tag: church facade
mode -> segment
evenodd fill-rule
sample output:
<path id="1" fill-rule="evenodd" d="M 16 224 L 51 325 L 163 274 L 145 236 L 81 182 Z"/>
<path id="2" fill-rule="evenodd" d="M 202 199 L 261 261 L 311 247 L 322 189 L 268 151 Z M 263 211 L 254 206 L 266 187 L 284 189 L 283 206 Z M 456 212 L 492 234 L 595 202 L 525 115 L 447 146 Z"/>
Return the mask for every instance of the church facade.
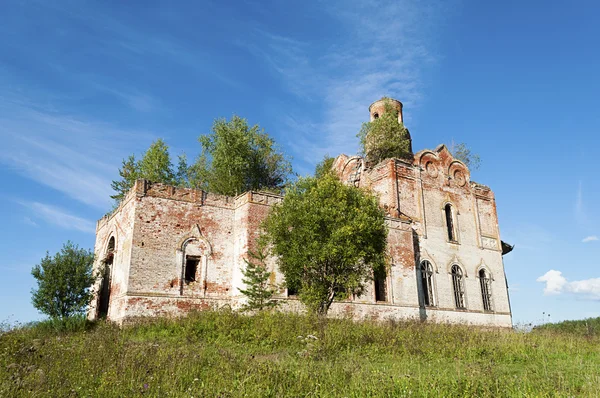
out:
<path id="1" fill-rule="evenodd" d="M 385 211 L 388 230 L 388 250 L 391 264 L 386 276 L 371 281 L 363 295 L 333 303 L 330 315 L 366 319 L 415 319 L 498 327 L 512 327 L 512 319 L 502 256 L 513 248 L 501 241 L 494 195 L 490 188 L 472 181 L 467 166 L 454 158 L 445 146 L 441 145 L 435 149 L 418 151 L 411 159 L 388 159 L 374 165 L 359 156 L 339 155 L 332 166 L 343 182 L 376 192 Z M 252 249 L 259 234 L 260 223 L 283 198 L 274 194 L 262 192 L 248 192 L 236 197 L 217 195 L 200 190 L 175 187 L 139 179 L 115 212 L 97 221 L 95 269 L 105 268 L 104 278 L 99 282 L 89 310 L 89 318 L 105 317 L 117 322 L 144 316 L 182 315 L 190 311 L 223 307 L 239 308 L 244 302 L 242 278 L 248 251 Z M 282 288 L 276 296 L 282 310 L 301 311 L 302 307 L 294 293 Z M 399 112 L 398 119 L 402 123 L 402 104 L 397 100 L 383 99 L 372 104 L 369 109 L 371 121 L 385 112 L 384 101 L 391 102 Z M 284 283 L 274 258 L 268 261 L 272 283 L 279 286 Z"/>

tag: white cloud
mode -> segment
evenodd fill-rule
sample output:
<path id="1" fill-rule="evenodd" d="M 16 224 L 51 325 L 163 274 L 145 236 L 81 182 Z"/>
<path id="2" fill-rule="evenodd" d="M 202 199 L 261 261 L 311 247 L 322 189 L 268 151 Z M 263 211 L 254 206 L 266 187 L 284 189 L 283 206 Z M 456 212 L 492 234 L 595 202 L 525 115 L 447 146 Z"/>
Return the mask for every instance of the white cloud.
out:
<path id="1" fill-rule="evenodd" d="M 596 241 L 600 240 L 597 235 L 586 236 L 582 241 L 583 243 L 587 243 L 589 242 Z"/>
<path id="2" fill-rule="evenodd" d="M 117 171 L 122 158 L 135 151 L 141 143 L 150 142 L 152 134 L 131 130 L 124 130 L 104 122 L 100 122 L 81 117 L 58 112 L 52 108 L 40 105 L 44 100 L 34 101 L 17 94 L 7 93 L 0 97 L 0 124 L 2 128 L 0 135 L 3 141 L 3 149 L 0 153 L 0 161 L 15 172 L 58 191 L 81 202 L 106 211 L 112 205 L 110 181 L 117 177 Z"/>
<path id="3" fill-rule="evenodd" d="M 547 295 L 557 295 L 563 293 L 570 293 L 580 295 L 585 298 L 596 300 L 600 300 L 600 278 L 592 278 L 585 280 L 575 281 L 569 282 L 566 278 L 562 276 L 562 272 L 555 270 L 551 270 L 536 280 L 536 281 L 545 283 L 544 294 Z"/>
<path id="4" fill-rule="evenodd" d="M 33 211 L 36 216 L 50 223 L 62 228 L 81 231 L 87 233 L 95 234 L 96 230 L 95 222 L 70 214 L 64 210 L 57 207 L 42 203 L 36 202 L 18 202 L 22 205 Z"/>
<path id="5" fill-rule="evenodd" d="M 563 290 L 568 281 L 562 276 L 562 272 L 554 270 L 551 270 L 542 276 L 536 279 L 537 282 L 545 282 L 546 284 L 544 291 L 544 295 L 553 295 L 560 294 Z"/>
<path id="6" fill-rule="evenodd" d="M 424 96 L 422 71 L 436 59 L 433 48 L 434 37 L 431 33 L 447 5 L 441 2 L 431 2 L 426 5 L 409 1 L 382 2 L 376 1 L 349 1 L 342 4 L 337 2 L 324 4 L 322 11 L 329 14 L 333 26 L 339 25 L 341 30 L 332 43 L 326 36 L 321 42 L 306 42 L 262 31 L 258 33 L 269 45 L 261 47 L 247 43 L 241 43 L 258 57 L 266 61 L 281 78 L 291 92 L 303 100 L 322 103 L 321 116 L 309 115 L 301 116 L 296 108 L 293 119 L 283 114 L 283 122 L 289 130 L 294 131 L 296 143 L 294 150 L 298 158 L 308 163 L 314 163 L 322 158 L 324 154 L 336 155 L 341 152 L 349 154 L 356 153 L 358 147 L 356 135 L 362 123 L 368 119 L 367 109 L 370 103 L 384 96 L 392 96 L 402 101 L 407 109 L 414 109 Z M 410 121 L 410 112 L 404 119 Z"/>

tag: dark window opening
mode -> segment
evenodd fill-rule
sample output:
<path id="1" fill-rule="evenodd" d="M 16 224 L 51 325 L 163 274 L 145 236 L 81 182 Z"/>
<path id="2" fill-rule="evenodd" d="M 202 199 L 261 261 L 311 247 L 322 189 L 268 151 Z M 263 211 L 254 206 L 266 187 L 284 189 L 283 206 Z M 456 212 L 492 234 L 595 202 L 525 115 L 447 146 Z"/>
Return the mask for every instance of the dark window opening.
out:
<path id="1" fill-rule="evenodd" d="M 186 262 L 185 266 L 184 279 L 185 283 L 188 284 L 196 281 L 196 277 L 197 273 L 198 265 L 200 261 L 200 258 L 196 257 L 186 257 Z"/>
<path id="2" fill-rule="evenodd" d="M 387 287 L 386 280 L 385 276 L 377 276 L 375 279 L 375 298 L 377 302 L 386 302 L 387 300 Z"/>
<path id="3" fill-rule="evenodd" d="M 378 113 L 374 113 L 373 115 L 374 119 L 378 119 L 379 118 L 379 114 Z"/>
<path id="4" fill-rule="evenodd" d="M 452 207 L 450 204 L 446 204 L 445 209 L 444 207 L 448 237 L 449 241 L 453 242 L 457 241 L 454 227 L 453 216 Z"/>
<path id="5" fill-rule="evenodd" d="M 109 253 L 113 252 L 115 249 L 115 240 L 114 236 L 112 237 L 111 237 L 108 244 L 107 251 Z"/>
<path id="6" fill-rule="evenodd" d="M 107 267 L 104 272 L 101 283 L 100 292 L 98 312 L 98 318 L 106 318 L 108 314 L 109 307 L 110 301 L 110 273 L 109 269 L 110 265 L 107 263 Z"/>
<path id="7" fill-rule="evenodd" d="M 298 289 L 296 287 L 290 286 L 287 289 L 287 295 L 288 297 L 293 296 L 297 296 L 298 294 Z"/>
<path id="8" fill-rule="evenodd" d="M 480 283 L 483 303 L 484 311 L 492 311 L 491 300 L 491 292 L 490 283 L 491 281 L 489 277 L 486 273 L 484 269 L 479 271 Z"/>
<path id="9" fill-rule="evenodd" d="M 420 266 L 420 272 L 421 282 L 423 294 L 423 302 L 425 306 L 434 306 L 433 285 L 433 269 L 431 263 L 428 261 L 423 261 Z"/>
<path id="10" fill-rule="evenodd" d="M 107 248 L 107 252 L 103 264 L 104 267 L 102 277 L 99 293 L 98 318 L 106 318 L 108 314 L 109 310 L 110 300 L 110 274 L 114 259 L 115 243 L 115 238 L 111 236 Z"/>
<path id="11" fill-rule="evenodd" d="M 465 309 L 464 294 L 463 273 L 459 266 L 455 264 L 452 266 L 451 270 L 453 286 L 455 304 L 457 309 Z"/>

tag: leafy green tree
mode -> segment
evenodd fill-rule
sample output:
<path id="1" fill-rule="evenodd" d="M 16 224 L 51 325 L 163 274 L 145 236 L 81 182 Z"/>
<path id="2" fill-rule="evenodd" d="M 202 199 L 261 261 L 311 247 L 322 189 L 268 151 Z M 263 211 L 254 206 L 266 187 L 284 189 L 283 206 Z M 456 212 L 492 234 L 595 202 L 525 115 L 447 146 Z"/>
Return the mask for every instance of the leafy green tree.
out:
<path id="1" fill-rule="evenodd" d="M 80 248 L 69 241 L 52 257 L 47 253 L 40 263 L 33 267 L 31 273 L 36 280 L 38 285 L 37 289 L 32 289 L 32 303 L 35 308 L 52 318 L 64 319 L 76 314 L 82 314 L 90 301 L 92 294 L 91 287 L 97 278 L 92 271 L 94 255 L 91 251 Z"/>
<path id="2" fill-rule="evenodd" d="M 245 119 L 234 115 L 231 120 L 217 119 L 213 124 L 211 134 L 200 136 L 199 141 L 202 147 L 202 152 L 197 160 L 190 168 L 190 182 L 192 186 L 216 193 L 227 195 L 237 195 L 250 190 L 268 190 L 281 191 L 288 182 L 288 178 L 292 171 L 290 163 L 276 147 L 274 140 L 256 125 L 250 127 Z"/>
<path id="3" fill-rule="evenodd" d="M 362 127 L 357 136 L 360 140 L 361 154 L 366 156 L 367 160 L 375 164 L 387 158 L 396 158 L 411 159 L 413 155 L 411 146 L 410 135 L 404 125 L 398 122 L 398 110 L 391 103 L 385 102 L 385 112 L 378 118 L 371 122 L 363 123 Z"/>
<path id="4" fill-rule="evenodd" d="M 276 291 L 270 282 L 271 274 L 266 263 L 267 251 L 263 240 L 259 240 L 257 251 L 248 251 L 249 258 L 244 260 L 246 264 L 246 268 L 243 272 L 244 278 L 242 279 L 247 288 L 239 291 L 246 296 L 248 300 L 242 309 L 246 311 L 261 311 L 265 309 L 274 308 L 278 302 L 272 299 Z"/>
<path id="5" fill-rule="evenodd" d="M 481 160 L 479 155 L 472 152 L 470 148 L 464 143 L 459 143 L 457 144 L 452 141 L 449 150 L 455 159 L 457 159 L 464 163 L 469 169 L 473 170 L 477 170 L 480 168 Z"/>
<path id="6" fill-rule="evenodd" d="M 139 173 L 140 177 L 155 182 L 160 182 L 168 184 L 175 184 L 175 175 L 166 143 L 161 138 L 153 142 L 140 160 L 138 164 Z"/>
<path id="7" fill-rule="evenodd" d="M 135 155 L 130 155 L 127 159 L 123 159 L 121 168 L 119 170 L 120 180 L 113 180 L 111 184 L 112 188 L 116 193 L 110 197 L 118 201 L 122 200 L 127 193 L 133 186 L 137 178 L 139 178 L 139 174 L 138 165 L 135 159 Z"/>
<path id="8" fill-rule="evenodd" d="M 161 138 L 152 143 L 139 161 L 136 161 L 134 155 L 129 156 L 126 160 L 124 159 L 121 167 L 119 170 L 120 180 L 112 181 L 111 186 L 116 193 L 110 197 L 118 201 L 123 199 L 127 193 L 134 185 L 137 179 L 143 178 L 151 181 L 174 185 L 186 185 L 187 171 L 187 167 L 185 155 L 179 156 L 179 169 L 175 173 L 170 157 L 167 145 Z"/>
<path id="9" fill-rule="evenodd" d="M 322 178 L 324 175 L 332 172 L 332 169 L 335 158 L 330 157 L 329 155 L 325 155 L 323 159 L 316 165 L 315 172 L 315 177 L 318 178 Z"/>
<path id="10" fill-rule="evenodd" d="M 272 253 L 280 258 L 279 269 L 283 273 L 287 287 L 299 291 L 299 298 L 310 310 L 320 315 L 326 314 L 334 300 L 347 298 L 351 294 L 362 294 L 366 281 L 372 278 L 374 273 L 385 269 L 385 254 L 387 231 L 384 221 L 384 213 L 379 207 L 377 198 L 370 193 L 354 187 L 344 185 L 333 173 L 327 173 L 320 178 L 301 178 L 288 190 L 281 204 L 274 207 L 264 223 L 265 235 L 272 246 Z"/>
<path id="11" fill-rule="evenodd" d="M 178 166 L 175 175 L 176 185 L 183 187 L 191 187 L 190 183 L 189 178 L 190 169 L 187 162 L 187 157 L 184 153 L 178 156 Z"/>

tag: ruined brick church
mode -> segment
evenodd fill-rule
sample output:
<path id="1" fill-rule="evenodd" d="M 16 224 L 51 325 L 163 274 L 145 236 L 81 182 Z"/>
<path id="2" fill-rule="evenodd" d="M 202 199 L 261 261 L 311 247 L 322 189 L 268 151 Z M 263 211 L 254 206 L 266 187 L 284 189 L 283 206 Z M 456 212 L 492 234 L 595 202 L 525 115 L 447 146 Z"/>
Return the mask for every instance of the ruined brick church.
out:
<path id="1" fill-rule="evenodd" d="M 500 240 L 495 198 L 490 188 L 472 181 L 467 166 L 454 158 L 443 144 L 433 150 L 421 150 L 410 160 L 391 158 L 374 165 L 357 156 L 339 155 L 332 168 L 345 183 L 375 191 L 387 215 L 388 247 L 391 264 L 386 276 L 370 282 L 363 295 L 332 304 L 329 314 L 360 319 L 414 319 L 504 327 L 512 327 L 510 306 L 502 256 L 513 248 Z M 189 311 L 223 307 L 239 308 L 245 299 L 241 293 L 244 262 L 259 233 L 259 224 L 282 199 L 280 195 L 262 192 L 247 192 L 236 197 L 218 195 L 196 189 L 181 188 L 139 179 L 116 210 L 96 223 L 95 269 L 105 266 L 107 271 L 98 285 L 89 310 L 89 318 L 105 317 L 119 323 L 139 316 L 180 315 Z M 381 99 L 369 107 L 371 121 L 383 114 L 387 100 L 397 109 L 399 123 L 403 121 L 402 104 L 397 100 Z M 276 296 L 282 310 L 302 310 L 294 292 L 282 288 Z M 278 271 L 275 259 L 269 259 L 273 283 L 281 287 L 284 278 Z"/>

